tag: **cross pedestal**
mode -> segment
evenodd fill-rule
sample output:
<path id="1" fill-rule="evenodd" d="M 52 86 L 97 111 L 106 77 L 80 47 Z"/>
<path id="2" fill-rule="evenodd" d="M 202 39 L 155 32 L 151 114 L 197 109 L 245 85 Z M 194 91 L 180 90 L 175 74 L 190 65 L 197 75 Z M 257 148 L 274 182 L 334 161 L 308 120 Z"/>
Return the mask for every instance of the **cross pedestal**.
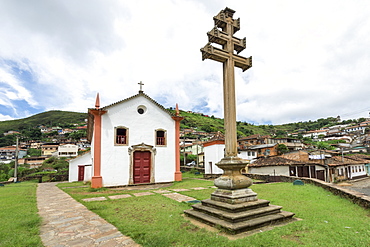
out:
<path id="1" fill-rule="evenodd" d="M 238 53 L 245 49 L 246 45 L 246 39 L 240 39 L 233 36 L 240 28 L 240 19 L 233 19 L 233 15 L 235 11 L 229 8 L 220 11 L 218 15 L 214 17 L 215 27 L 208 33 L 209 43 L 201 49 L 203 60 L 208 59 L 223 63 L 223 86 L 224 108 L 225 148 L 225 157 L 219 162 L 215 164 L 225 172 L 213 182 L 217 188 L 215 192 L 211 194 L 211 199 L 204 200 L 199 204 L 193 205 L 191 209 L 185 211 L 186 215 L 196 219 L 207 224 L 220 227 L 229 233 L 234 234 L 251 231 L 281 221 L 290 220 L 294 215 L 294 213 L 286 212 L 280 210 L 280 206 L 269 205 L 269 201 L 257 199 L 257 194 L 247 187 L 252 186 L 252 180 L 241 174 L 241 169 L 245 168 L 247 163 L 237 156 L 238 152 L 237 147 L 236 108 L 234 67 L 240 68 L 244 71 L 248 69 L 252 66 L 252 57 L 247 58 L 234 54 L 234 50 Z M 212 42 L 222 46 L 222 49 L 212 46 Z"/>

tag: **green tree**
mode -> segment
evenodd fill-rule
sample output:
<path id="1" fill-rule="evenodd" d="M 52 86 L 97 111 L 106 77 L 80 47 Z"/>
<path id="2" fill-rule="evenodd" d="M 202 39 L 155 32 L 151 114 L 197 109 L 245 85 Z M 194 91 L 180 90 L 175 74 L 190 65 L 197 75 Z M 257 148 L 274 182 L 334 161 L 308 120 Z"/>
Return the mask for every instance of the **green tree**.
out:
<path id="1" fill-rule="evenodd" d="M 289 152 L 289 151 L 288 147 L 284 144 L 278 144 L 277 150 L 279 154 L 283 154 Z"/>
<path id="2" fill-rule="evenodd" d="M 42 150 L 40 149 L 29 148 L 27 151 L 27 155 L 32 156 L 41 156 L 41 154 Z"/>
<path id="3" fill-rule="evenodd" d="M 314 145 L 319 149 L 326 150 L 330 150 L 334 149 L 333 147 L 326 142 L 320 141 L 318 143 L 317 141 Z"/>
<path id="4" fill-rule="evenodd" d="M 69 165 L 69 164 L 66 160 L 66 158 L 58 158 L 53 156 L 48 159 L 44 161 L 42 167 L 45 168 L 52 168 L 58 171 L 59 172 L 63 170 L 64 170 L 68 169 Z"/>
<path id="5" fill-rule="evenodd" d="M 86 137 L 87 135 L 86 131 L 84 130 L 80 130 L 73 132 L 69 134 L 69 138 L 73 139 L 74 140 L 78 140 L 83 137 Z"/>

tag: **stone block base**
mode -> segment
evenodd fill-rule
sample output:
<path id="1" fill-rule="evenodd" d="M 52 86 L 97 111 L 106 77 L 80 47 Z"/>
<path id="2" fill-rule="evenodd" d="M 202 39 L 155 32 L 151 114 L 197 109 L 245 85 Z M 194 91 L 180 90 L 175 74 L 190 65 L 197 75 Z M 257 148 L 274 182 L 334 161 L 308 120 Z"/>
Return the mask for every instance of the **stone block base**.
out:
<path id="1" fill-rule="evenodd" d="M 257 193 L 253 192 L 251 189 L 247 188 L 245 189 L 232 190 L 222 189 L 218 189 L 213 193 L 211 195 L 211 199 L 217 201 L 223 202 L 231 204 L 235 204 L 252 201 L 256 201 L 257 199 Z"/>

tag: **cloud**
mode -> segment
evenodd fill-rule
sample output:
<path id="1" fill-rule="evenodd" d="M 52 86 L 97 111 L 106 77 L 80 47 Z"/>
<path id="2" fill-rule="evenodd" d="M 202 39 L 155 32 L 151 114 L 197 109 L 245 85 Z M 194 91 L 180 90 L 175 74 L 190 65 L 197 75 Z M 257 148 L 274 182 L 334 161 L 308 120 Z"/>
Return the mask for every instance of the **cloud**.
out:
<path id="1" fill-rule="evenodd" d="M 370 27 L 369 6 L 361 1 L 296 1 L 290 0 L 259 2 L 253 1 L 219 1 L 165 0 L 158 2 L 146 0 L 132 1 L 111 0 L 107 1 L 3 1 L 0 11 L 0 62 L 0 94 L 0 120 L 25 117 L 40 111 L 55 109 L 84 112 L 95 104 L 95 94 L 99 92 L 103 106 L 131 96 L 139 91 L 138 82 L 144 81 L 144 92 L 166 107 L 174 107 L 177 102 L 181 109 L 198 111 L 218 117 L 223 117 L 222 64 L 209 60 L 202 61 L 200 50 L 208 41 L 206 33 L 214 27 L 213 16 L 226 6 L 235 10 L 234 18 L 241 18 L 241 29 L 234 35 L 240 38 L 246 37 L 247 47 L 240 55 L 253 57 L 253 67 L 245 72 L 235 69 L 236 80 L 238 120 L 256 123 L 279 123 L 314 120 L 318 118 L 341 115 L 353 118 L 366 116 L 367 110 L 357 111 L 370 108 L 369 87 L 369 73 L 370 54 L 366 52 L 370 39 L 369 32 Z"/>

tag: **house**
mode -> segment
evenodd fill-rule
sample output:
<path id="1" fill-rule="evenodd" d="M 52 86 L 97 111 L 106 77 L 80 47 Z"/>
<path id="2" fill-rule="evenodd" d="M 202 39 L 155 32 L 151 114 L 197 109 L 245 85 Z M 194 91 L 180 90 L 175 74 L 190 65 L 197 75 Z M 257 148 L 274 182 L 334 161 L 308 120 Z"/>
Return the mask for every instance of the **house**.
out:
<path id="1" fill-rule="evenodd" d="M 370 176 L 370 157 L 369 155 L 361 154 L 353 154 L 355 155 L 345 156 L 351 159 L 355 159 L 356 160 L 360 159 L 365 163 L 365 167 L 367 175 L 368 176 Z"/>
<path id="2" fill-rule="evenodd" d="M 325 130 L 316 130 L 308 131 L 302 135 L 304 136 L 302 137 L 308 137 L 314 139 L 318 139 L 320 135 L 321 136 L 326 136 L 328 131 L 328 130 L 323 129 Z"/>
<path id="3" fill-rule="evenodd" d="M 91 151 L 92 165 L 91 184 L 92 188 L 96 188 L 114 186 L 121 186 L 141 184 L 163 183 L 175 181 L 181 181 L 179 140 L 179 125 L 182 118 L 179 114 L 178 108 L 176 106 L 176 115 L 173 115 L 162 106 L 140 90 L 139 93 L 131 97 L 107 106 L 100 108 L 99 94 L 97 95 L 95 108 L 87 110 L 89 114 L 88 131 L 88 137 L 91 142 Z M 69 166 L 71 170 L 77 173 L 76 166 L 78 162 L 70 162 Z M 72 177 L 77 178 L 75 173 Z M 85 176 L 85 179 L 90 179 Z"/>
<path id="4" fill-rule="evenodd" d="M 362 178 L 367 176 L 367 173 L 365 165 L 368 164 L 369 161 L 364 160 L 360 158 L 348 156 L 334 156 L 331 158 L 326 160 L 325 162 L 329 167 L 330 171 L 329 172 L 330 182 L 340 181 L 350 179 L 355 179 Z"/>
<path id="5" fill-rule="evenodd" d="M 263 135 L 255 134 L 256 135 L 252 135 L 238 139 L 238 143 L 239 149 L 244 150 L 249 146 L 253 146 L 263 144 L 268 144 L 268 141 L 271 137 L 267 135 Z"/>
<path id="6" fill-rule="evenodd" d="M 285 158 L 281 156 L 275 156 L 271 157 L 260 158 L 248 165 L 248 172 L 254 174 L 258 174 L 274 176 L 279 176 L 281 175 L 286 176 L 301 177 L 314 178 L 319 179 L 325 181 L 327 176 L 327 172 L 324 165 L 314 162 L 304 162 Z"/>
<path id="7" fill-rule="evenodd" d="M 24 159 L 24 164 L 30 165 L 29 166 L 30 169 L 35 168 L 41 167 L 43 163 L 46 159 L 48 159 L 47 157 L 43 156 L 36 156 L 32 157 L 28 157 Z"/>
<path id="8" fill-rule="evenodd" d="M 22 134 L 20 132 L 16 131 L 11 131 L 11 130 L 7 132 L 2 133 L 5 135 L 3 136 L 18 134 Z"/>
<path id="9" fill-rule="evenodd" d="M 204 164 L 205 174 L 223 174 L 223 170 L 216 165 L 216 163 L 220 162 L 223 157 L 224 159 L 225 149 L 225 140 L 224 136 L 221 132 L 217 132 L 211 139 L 206 142 L 203 143 L 204 159 Z"/>
<path id="10" fill-rule="evenodd" d="M 197 142 L 199 143 L 185 145 L 185 147 L 183 149 L 186 153 L 194 155 L 196 155 L 203 152 L 203 145 L 201 145 L 201 143 Z"/>
<path id="11" fill-rule="evenodd" d="M 42 156 L 52 156 L 52 154 L 58 151 L 58 148 L 59 144 L 57 143 L 44 143 L 46 144 L 42 144 L 41 149 L 42 152 L 41 153 Z"/>
<path id="12" fill-rule="evenodd" d="M 301 150 L 305 148 L 305 146 L 301 141 L 301 140 L 293 138 L 269 138 L 268 140 L 268 144 L 272 144 L 276 143 L 280 144 L 284 144 L 290 151 Z"/>
<path id="13" fill-rule="evenodd" d="M 78 156 L 73 159 L 69 160 L 69 182 L 78 181 L 91 182 L 92 172 L 92 163 L 91 152 L 89 151 L 90 152 L 86 152 L 83 154 Z"/>
<path id="14" fill-rule="evenodd" d="M 10 162 L 15 160 L 16 158 L 16 147 L 14 146 L 8 146 L 4 147 L 0 147 L 0 162 L 6 163 L 10 163 Z M 18 152 L 18 158 L 20 159 L 27 155 L 27 150 L 19 149 Z"/>
<path id="15" fill-rule="evenodd" d="M 360 126 L 362 125 L 354 125 L 356 126 L 351 126 L 344 129 L 344 131 L 348 133 L 349 132 L 357 132 L 363 134 L 365 134 L 365 129 L 368 127 L 364 125 Z"/>
<path id="16" fill-rule="evenodd" d="M 76 157 L 78 154 L 78 147 L 77 145 L 69 144 L 64 144 L 66 145 L 62 145 L 58 146 L 58 157 Z"/>

